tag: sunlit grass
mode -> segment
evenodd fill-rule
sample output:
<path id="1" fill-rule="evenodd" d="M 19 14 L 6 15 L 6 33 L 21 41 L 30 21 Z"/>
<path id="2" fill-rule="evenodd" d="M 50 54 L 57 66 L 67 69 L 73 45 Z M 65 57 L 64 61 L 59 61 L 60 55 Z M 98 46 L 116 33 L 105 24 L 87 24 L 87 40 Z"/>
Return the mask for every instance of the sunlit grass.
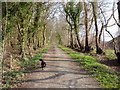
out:
<path id="1" fill-rule="evenodd" d="M 95 57 L 99 58 L 99 60 L 104 59 L 102 58 L 109 60 L 113 60 L 117 59 L 116 54 L 115 56 L 114 50 L 113 50 L 107 49 L 109 50 L 103 50 L 105 51 L 105 55 L 100 55 L 95 53 L 97 52 L 94 50 L 90 52 L 91 57 L 92 56 L 96 56 Z"/>
<path id="2" fill-rule="evenodd" d="M 114 52 L 114 50 L 105 50 L 106 55 L 104 56 L 110 60 L 116 59 L 117 58 Z"/>

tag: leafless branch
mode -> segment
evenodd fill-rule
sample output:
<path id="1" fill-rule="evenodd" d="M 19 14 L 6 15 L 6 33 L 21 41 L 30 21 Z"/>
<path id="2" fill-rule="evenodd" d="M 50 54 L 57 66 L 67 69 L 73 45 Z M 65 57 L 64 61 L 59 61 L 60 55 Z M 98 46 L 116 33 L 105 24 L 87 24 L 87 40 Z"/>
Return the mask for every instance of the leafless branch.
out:
<path id="1" fill-rule="evenodd" d="M 115 2 L 114 2 L 112 10 L 113 16 L 113 18 L 118 26 L 120 27 L 120 24 L 115 17 L 114 12 L 115 14 L 115 9 L 114 11 L 115 6 Z"/>
<path id="2" fill-rule="evenodd" d="M 115 23 L 106 27 L 111 27 L 117 24 Z"/>

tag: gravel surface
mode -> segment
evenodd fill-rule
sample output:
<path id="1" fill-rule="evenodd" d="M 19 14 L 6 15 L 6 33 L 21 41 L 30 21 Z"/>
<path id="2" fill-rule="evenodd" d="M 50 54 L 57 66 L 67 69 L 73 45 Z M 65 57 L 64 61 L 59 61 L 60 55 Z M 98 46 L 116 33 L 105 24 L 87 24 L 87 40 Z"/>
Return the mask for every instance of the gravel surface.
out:
<path id="1" fill-rule="evenodd" d="M 90 74 L 85 71 L 79 66 L 78 66 L 76 61 L 74 60 L 62 50 L 57 47 L 58 46 L 54 46 L 49 50 L 48 51 L 44 56 L 44 60 L 47 64 L 46 68 L 43 71 L 40 67 L 30 72 L 27 76 L 27 78 L 26 78 L 24 83 L 22 84 L 21 88 L 100 88 L 100 86 L 93 78 Z"/>

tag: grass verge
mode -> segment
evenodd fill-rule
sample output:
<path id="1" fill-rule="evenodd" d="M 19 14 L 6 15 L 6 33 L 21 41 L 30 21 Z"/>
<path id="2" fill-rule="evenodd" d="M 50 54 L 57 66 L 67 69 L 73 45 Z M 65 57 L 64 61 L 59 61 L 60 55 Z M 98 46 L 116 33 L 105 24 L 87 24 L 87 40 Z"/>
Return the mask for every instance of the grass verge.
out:
<path id="1" fill-rule="evenodd" d="M 22 70 L 17 71 L 19 70 L 16 70 L 9 72 L 3 74 L 2 77 L 2 84 L 3 82 L 2 88 L 11 88 L 18 87 L 16 85 L 21 82 L 22 77 L 26 74 L 26 71 L 30 68 L 35 68 L 38 63 L 39 63 L 39 59 L 42 58 L 43 54 L 47 52 L 48 48 L 43 48 L 43 49 L 36 51 L 34 56 L 33 57 L 29 56 L 26 56 L 26 58 L 23 58 L 21 62 L 18 63 L 20 64 L 18 64 L 21 69 Z"/>
<path id="2" fill-rule="evenodd" d="M 120 78 L 119 73 L 115 72 L 116 71 L 111 71 L 107 66 L 100 63 L 96 61 L 96 59 L 90 56 L 81 54 L 72 50 L 72 49 L 67 48 L 60 45 L 57 45 L 68 54 L 74 59 L 76 59 L 80 66 L 83 66 L 83 68 L 86 68 L 84 69 L 91 73 L 100 84 L 103 88 L 120 88 Z"/>

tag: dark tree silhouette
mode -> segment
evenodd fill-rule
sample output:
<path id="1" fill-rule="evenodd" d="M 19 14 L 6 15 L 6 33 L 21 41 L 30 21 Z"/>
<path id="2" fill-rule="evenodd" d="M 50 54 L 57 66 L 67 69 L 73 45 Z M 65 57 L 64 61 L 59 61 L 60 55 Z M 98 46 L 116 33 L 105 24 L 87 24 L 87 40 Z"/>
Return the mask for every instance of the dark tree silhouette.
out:
<path id="1" fill-rule="evenodd" d="M 120 23 L 120 1 L 117 4 L 118 5 L 118 14 L 119 14 L 118 16 L 119 16 L 119 23 Z M 119 50 L 119 52 L 116 52 L 116 56 L 117 56 L 118 62 L 120 64 L 120 50 Z M 119 47 L 119 49 L 120 49 L 119 39 L 118 39 L 118 44 L 119 46 L 118 47 Z M 120 26 L 119 26 L 119 29 L 120 29 Z M 118 38 L 120 38 L 118 37 Z"/>

